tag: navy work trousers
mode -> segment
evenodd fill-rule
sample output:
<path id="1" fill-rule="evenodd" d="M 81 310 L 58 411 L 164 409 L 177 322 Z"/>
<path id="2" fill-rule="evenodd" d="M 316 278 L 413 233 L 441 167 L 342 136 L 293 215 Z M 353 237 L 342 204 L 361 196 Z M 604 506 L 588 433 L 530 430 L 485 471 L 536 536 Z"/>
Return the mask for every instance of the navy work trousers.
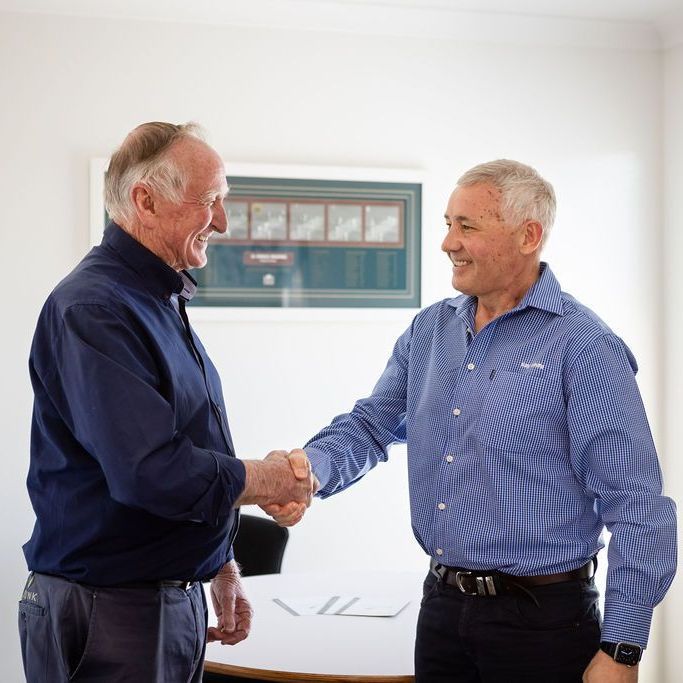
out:
<path id="1" fill-rule="evenodd" d="M 187 590 L 176 587 L 151 587 L 119 588 L 87 586 L 57 577 L 31 573 L 19 603 L 19 627 L 25 675 L 28 683 L 63 683 L 69 681 L 80 683 L 197 683 L 201 682 L 207 630 L 207 608 L 201 584 L 195 582 Z"/>
<path id="2" fill-rule="evenodd" d="M 416 683 L 580 683 L 585 669 L 599 648 L 601 621 L 598 605 L 598 592 L 592 579 L 530 588 L 528 594 L 523 591 L 490 597 L 467 596 L 430 573 L 424 582 L 423 599 L 417 626 L 415 657 Z"/>

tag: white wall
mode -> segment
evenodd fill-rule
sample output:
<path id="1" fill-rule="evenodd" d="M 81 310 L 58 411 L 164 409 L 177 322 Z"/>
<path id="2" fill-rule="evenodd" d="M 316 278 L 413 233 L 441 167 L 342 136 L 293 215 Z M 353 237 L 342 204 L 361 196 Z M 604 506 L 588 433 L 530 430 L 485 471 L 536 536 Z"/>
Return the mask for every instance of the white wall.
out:
<path id="1" fill-rule="evenodd" d="M 25 569 L 19 547 L 30 534 L 32 516 L 25 492 L 31 396 L 25 365 L 32 331 L 42 301 L 56 281 L 80 259 L 88 244 L 88 159 L 109 154 L 131 127 L 145 120 L 201 121 L 223 158 L 242 161 L 417 168 L 424 173 L 423 304 L 449 295 L 449 265 L 439 251 L 446 198 L 458 174 L 475 163 L 504 155 L 536 165 L 555 185 L 561 206 L 547 256 L 566 288 L 595 309 L 628 341 L 641 362 L 640 384 L 658 434 L 659 327 L 657 226 L 660 222 L 660 54 L 625 44 L 609 48 L 494 45 L 454 40 L 239 28 L 0 14 L 0 167 L 2 246 L 5 257 L 2 357 L 6 359 L 0 422 L 6 473 L 0 484 L 4 513 L 0 519 L 4 560 L 0 573 L 0 664 L 3 681 L 21 680 L 14 610 Z M 382 369 L 396 337 L 410 318 L 332 321 L 313 313 L 308 320 L 201 322 L 196 325 L 221 372 L 235 440 L 241 457 L 259 457 L 274 447 L 293 447 L 371 388 Z M 383 563 L 399 568 L 427 568 L 410 535 L 403 457 L 398 449 L 391 461 L 344 495 L 314 505 L 305 523 L 293 530 L 284 570 L 367 567 Z M 655 636 L 643 679 L 663 681 L 656 673 Z"/>
<path id="2" fill-rule="evenodd" d="M 683 439 L 683 423 L 681 416 L 683 373 L 681 358 L 683 347 L 683 311 L 679 300 L 683 289 L 683 271 L 680 266 L 683 255 L 683 196 L 681 182 L 683 175 L 683 40 L 664 53 L 664 164 L 665 173 L 664 194 L 665 202 L 663 252 L 664 275 L 663 280 L 666 307 L 662 334 L 665 344 L 663 382 L 664 390 L 663 415 L 666 428 L 663 440 L 666 455 L 665 468 L 669 493 L 679 502 L 679 548 L 682 536 L 680 515 L 683 498 L 683 461 L 680 456 Z M 680 623 L 683 612 L 683 586 L 679 579 L 668 593 L 662 631 L 664 648 L 666 680 L 674 681 L 681 677 L 680 654 L 681 636 Z"/>

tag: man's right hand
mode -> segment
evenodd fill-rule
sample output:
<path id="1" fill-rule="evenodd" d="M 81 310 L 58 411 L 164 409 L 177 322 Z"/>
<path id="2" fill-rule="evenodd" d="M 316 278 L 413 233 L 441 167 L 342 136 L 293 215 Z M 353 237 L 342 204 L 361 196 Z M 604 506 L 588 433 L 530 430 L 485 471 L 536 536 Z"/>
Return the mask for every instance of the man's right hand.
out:
<path id="1" fill-rule="evenodd" d="M 276 521 L 281 526 L 292 526 L 298 523 L 303 517 L 310 502 L 306 505 L 292 501 L 284 505 L 275 504 L 262 506 L 262 509 Z M 301 449 L 294 449 L 287 457 L 291 468 L 296 478 L 300 480 L 304 480 L 312 478 L 312 495 L 316 493 L 319 487 L 319 483 L 311 471 L 310 462 L 305 452 Z"/>
<path id="2" fill-rule="evenodd" d="M 318 487 L 318 483 L 311 470 L 309 461 L 304 451 L 298 449 L 289 454 L 284 451 L 272 451 L 263 461 L 244 460 L 246 475 L 245 487 L 235 505 L 258 504 L 265 508 L 277 506 L 279 521 L 282 524 L 287 522 L 291 525 L 300 519 Z"/>

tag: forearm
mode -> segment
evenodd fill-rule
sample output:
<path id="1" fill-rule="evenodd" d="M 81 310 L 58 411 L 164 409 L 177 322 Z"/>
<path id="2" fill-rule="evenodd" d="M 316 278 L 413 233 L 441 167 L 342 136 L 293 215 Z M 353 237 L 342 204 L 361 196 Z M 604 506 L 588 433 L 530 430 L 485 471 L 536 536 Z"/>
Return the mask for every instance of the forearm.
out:
<path id="1" fill-rule="evenodd" d="M 200 396 L 182 409 L 160 389 L 166 382 L 156 359 L 124 312 L 97 305 L 78 305 L 70 308 L 64 316 L 64 323 L 55 342 L 55 356 L 51 366 L 42 368 L 41 382 L 50 399 L 41 405 L 56 412 L 45 415 L 53 424 L 61 420 L 76 440 L 65 445 L 77 456 L 85 454 L 97 461 L 111 497 L 119 503 L 166 519 L 214 524 L 229 514 L 244 484 L 244 466 L 229 454 L 230 447 L 216 425 L 207 430 L 203 420 L 196 418 L 193 426 L 191 418 L 204 404 Z M 185 423 L 187 431 L 177 427 Z"/>
<path id="2" fill-rule="evenodd" d="M 304 447 L 320 485 L 319 496 L 324 498 L 340 491 L 358 480 L 378 463 L 387 459 L 387 449 L 393 443 L 404 442 L 406 438 L 405 421 L 407 406 L 407 391 L 409 356 L 409 347 L 413 325 L 398 338 L 385 369 L 369 397 L 358 400 L 350 412 L 334 418 L 330 424 L 315 435 Z"/>
<path id="3" fill-rule="evenodd" d="M 278 480 L 284 485 L 284 475 L 280 473 L 274 472 L 267 462 L 254 460 L 243 460 L 245 471 L 245 485 L 243 490 L 235 504 L 237 506 L 254 504 L 255 505 L 267 505 L 276 502 L 274 499 L 278 496 Z"/>
<path id="4" fill-rule="evenodd" d="M 386 461 L 388 449 L 391 444 L 404 441 L 404 403 L 397 401 L 395 412 L 387 411 L 383 415 L 372 409 L 375 396 L 357 402 L 352 412 L 336 417 L 330 425 L 322 430 L 308 442 L 304 448 L 310 460 L 314 472 L 320 481 L 320 496 L 324 498 L 339 492 L 357 481 L 380 462 Z"/>
<path id="5" fill-rule="evenodd" d="M 568 401 L 567 414 L 569 431 L 572 436 L 570 454 L 573 470 L 589 496 L 597 500 L 597 511 L 611 535 L 609 547 L 603 639 L 610 642 L 626 641 L 644 646 L 647 642 L 653 607 L 661 601 L 674 576 L 676 561 L 676 519 L 674 502 L 662 495 L 661 474 L 655 448 L 634 375 L 635 363 L 624 343 L 611 335 L 604 335 L 583 349 L 567 372 Z"/>
<path id="6" fill-rule="evenodd" d="M 316 483 L 313 479 L 308 462 L 304 456 L 303 461 L 303 472 L 295 473 L 285 451 L 272 451 L 263 461 L 251 460 L 242 461 L 245 468 L 245 487 L 234 506 L 254 504 L 262 506 L 277 505 L 283 505 L 294 502 L 309 505 Z"/>
<path id="7" fill-rule="evenodd" d="M 675 575 L 676 565 L 676 531 L 675 508 L 674 502 L 662 495 L 624 495 L 621 504 L 605 507 L 603 517 L 611 534 L 608 550 L 608 567 L 604 608 L 603 639 L 612 642 L 624 641 L 646 646 L 654 607 L 662 600 Z"/>
<path id="8" fill-rule="evenodd" d="M 234 581 L 241 579 L 240 567 L 234 559 L 229 559 L 221 568 L 213 579 L 224 579 Z"/>

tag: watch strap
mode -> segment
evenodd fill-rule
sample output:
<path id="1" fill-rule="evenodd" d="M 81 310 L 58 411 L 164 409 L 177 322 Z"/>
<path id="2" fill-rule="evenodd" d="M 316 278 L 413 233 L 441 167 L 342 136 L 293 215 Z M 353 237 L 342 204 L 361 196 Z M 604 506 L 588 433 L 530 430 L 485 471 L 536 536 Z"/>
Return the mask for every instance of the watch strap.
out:
<path id="1" fill-rule="evenodd" d="M 611 657 L 618 663 L 624 664 L 628 666 L 634 666 L 639 662 L 642 656 L 643 648 L 636 644 L 625 642 L 620 642 L 616 643 L 605 641 L 600 642 L 600 649 Z"/>

